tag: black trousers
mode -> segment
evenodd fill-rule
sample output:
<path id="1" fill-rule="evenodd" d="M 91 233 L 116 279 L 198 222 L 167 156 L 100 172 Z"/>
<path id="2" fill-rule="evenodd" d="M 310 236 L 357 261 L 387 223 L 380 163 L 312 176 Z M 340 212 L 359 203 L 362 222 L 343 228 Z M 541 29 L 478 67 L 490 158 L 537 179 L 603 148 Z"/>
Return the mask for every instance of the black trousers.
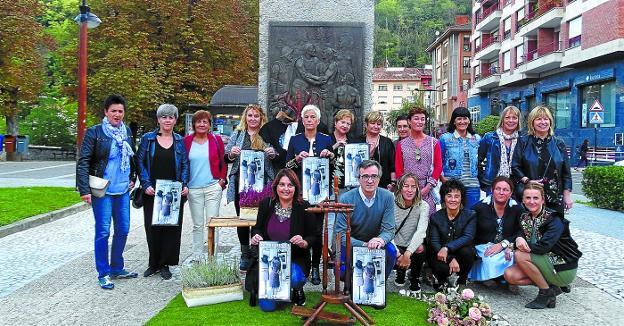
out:
<path id="1" fill-rule="evenodd" d="M 458 282 L 463 283 L 467 280 L 467 276 L 474 262 L 475 256 L 473 246 L 465 246 L 454 252 L 448 254 L 446 263 L 437 259 L 437 252 L 430 251 L 429 255 L 429 261 L 432 271 L 439 283 L 444 283 L 450 275 L 450 271 L 449 264 L 453 258 L 459 263 L 460 269 Z"/>
<path id="2" fill-rule="evenodd" d="M 414 285 L 414 282 L 418 281 L 420 277 L 423 266 L 426 259 L 426 247 L 424 252 L 418 253 L 413 253 L 410 257 L 410 264 L 408 268 L 411 270 L 410 276 L 410 280 Z M 395 265 L 395 268 L 397 272 L 397 275 L 401 274 L 405 274 L 407 270 L 402 269 Z M 396 246 L 400 254 L 404 254 L 407 248 L 408 247 Z"/>
<path id="3" fill-rule="evenodd" d="M 240 245 L 243 246 L 250 246 L 250 227 L 237 227 L 237 233 Z M 235 206 L 236 215 L 240 217 L 240 207 L 239 203 L 240 199 L 239 190 L 239 177 L 240 176 L 236 175 L 234 184 L 235 190 L 234 206 Z M 231 186 L 233 185 L 228 185 Z"/>
<path id="4" fill-rule="evenodd" d="M 179 261 L 181 238 L 181 228 L 183 221 L 183 210 L 186 197 L 182 197 L 182 201 L 180 205 L 179 218 L 179 222 L 178 226 L 152 226 L 152 218 L 154 202 L 154 196 L 150 196 L 143 193 L 143 199 L 144 225 L 149 252 L 149 267 L 159 268 L 163 266 L 174 265 L 178 265 Z"/>

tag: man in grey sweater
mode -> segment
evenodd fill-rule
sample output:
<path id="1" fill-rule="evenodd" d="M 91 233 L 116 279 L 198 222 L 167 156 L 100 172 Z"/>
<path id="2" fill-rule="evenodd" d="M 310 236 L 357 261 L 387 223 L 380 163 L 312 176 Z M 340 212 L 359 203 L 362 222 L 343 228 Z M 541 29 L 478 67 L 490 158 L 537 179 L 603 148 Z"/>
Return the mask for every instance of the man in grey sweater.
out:
<path id="1" fill-rule="evenodd" d="M 385 277 L 387 279 L 395 265 L 397 254 L 396 248 L 391 242 L 394 237 L 395 228 L 394 205 L 394 196 L 390 191 L 378 187 L 382 171 L 379 163 L 372 160 L 364 160 L 359 167 L 359 179 L 360 187 L 351 190 L 342 195 L 339 199 L 341 203 L 354 205 L 354 210 L 351 216 L 351 243 L 353 247 L 367 247 L 371 249 L 385 248 L 386 252 Z M 346 216 L 338 213 L 334 232 L 342 234 L 342 261 L 345 260 L 345 248 L 346 240 L 345 236 L 346 228 Z"/>

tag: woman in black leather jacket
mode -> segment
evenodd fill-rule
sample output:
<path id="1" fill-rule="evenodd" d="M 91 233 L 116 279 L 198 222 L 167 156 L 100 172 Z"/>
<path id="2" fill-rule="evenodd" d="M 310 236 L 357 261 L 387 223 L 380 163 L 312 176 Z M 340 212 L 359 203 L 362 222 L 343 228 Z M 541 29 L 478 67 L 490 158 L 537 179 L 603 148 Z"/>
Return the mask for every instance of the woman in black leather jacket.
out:
<path id="1" fill-rule="evenodd" d="M 168 265 L 177 265 L 179 258 L 183 208 L 188 193 L 189 169 L 189 162 L 182 136 L 172 131 L 178 117 L 178 109 L 172 104 L 162 104 L 157 111 L 159 129 L 143 135 L 137 157 L 139 168 L 139 176 L 143 192 L 143 200 L 144 224 L 149 252 L 149 265 L 143 276 L 147 277 L 160 271 L 161 277 L 166 280 L 172 277 Z M 156 183 L 158 179 L 182 182 L 181 200 L 179 207 L 176 225 L 152 225 L 152 219 L 156 190 Z"/>
<path id="2" fill-rule="evenodd" d="M 541 184 L 544 188 L 546 206 L 562 215 L 568 210 L 572 208 L 573 202 L 571 197 L 572 185 L 572 177 L 565 144 L 562 140 L 554 135 L 553 118 L 548 108 L 544 106 L 537 106 L 528 115 L 528 135 L 521 137 L 515 149 L 512 164 L 512 177 L 517 184 L 516 194 L 520 199 L 524 185 L 533 182 Z"/>
<path id="3" fill-rule="evenodd" d="M 464 187 L 460 180 L 450 179 L 442 184 L 440 191 L 440 195 L 443 201 L 443 208 L 432 215 L 430 219 L 428 231 L 428 241 L 431 249 L 429 259 L 430 265 L 437 280 L 434 286 L 435 290 L 439 291 L 451 273 L 458 273 L 458 284 L 466 284 L 467 276 L 473 264 L 475 257 L 473 245 L 476 229 L 476 216 L 474 211 L 465 208 L 466 199 Z"/>
<path id="4" fill-rule="evenodd" d="M 392 182 L 396 180 L 395 171 L 395 148 L 392 140 L 384 136 L 380 135 L 381 129 L 383 125 L 383 116 L 377 111 L 370 111 L 365 118 L 365 133 L 359 142 L 366 142 L 369 146 L 369 158 L 378 162 L 382 167 L 381 180 L 380 178 L 379 187 L 387 188 L 393 191 L 393 186 Z"/>
<path id="5" fill-rule="evenodd" d="M 522 235 L 516 238 L 515 243 L 516 248 L 515 255 L 516 265 L 510 267 L 505 270 L 505 278 L 510 284 L 525 285 L 535 284 L 539 289 L 537 298 L 524 307 L 532 309 L 554 308 L 556 303 L 556 296 L 564 292 L 569 292 L 569 285 L 575 278 L 579 259 L 582 255 L 576 243 L 571 237 L 569 227 L 569 221 L 564 218 L 559 213 L 550 211 L 545 206 L 543 187 L 536 183 L 530 183 L 525 188 L 523 194 L 523 203 L 527 210 L 521 217 Z"/>

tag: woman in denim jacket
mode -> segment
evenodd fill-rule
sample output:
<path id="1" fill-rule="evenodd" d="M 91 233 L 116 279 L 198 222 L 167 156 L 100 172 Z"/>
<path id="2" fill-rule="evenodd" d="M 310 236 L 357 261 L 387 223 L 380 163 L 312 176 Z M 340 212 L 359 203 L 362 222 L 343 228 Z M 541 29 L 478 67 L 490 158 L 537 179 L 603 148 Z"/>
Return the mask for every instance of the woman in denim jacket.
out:
<path id="1" fill-rule="evenodd" d="M 515 148 L 518 141 L 521 117 L 520 110 L 514 106 L 507 106 L 502 112 L 496 130 L 485 134 L 480 142 L 478 153 L 478 160 L 479 166 L 478 177 L 481 188 L 485 191 L 488 196 L 492 194 L 492 181 L 498 176 L 511 177 L 511 164 Z"/>
<path id="2" fill-rule="evenodd" d="M 143 198 L 144 225 L 149 252 L 149 265 L 143 276 L 147 277 L 159 272 L 162 278 L 166 280 L 172 277 L 168 265 L 177 265 L 179 260 L 180 244 L 182 222 L 184 202 L 188 193 L 189 169 L 189 162 L 184 143 L 183 137 L 173 131 L 178 115 L 178 109 L 172 104 L 163 104 L 158 109 L 156 114 L 158 119 L 159 129 L 145 134 L 142 138 L 137 156 L 141 186 L 144 191 Z M 178 181 L 182 183 L 182 199 L 179 210 L 177 225 L 157 226 L 152 226 L 152 217 L 155 195 L 155 185 L 157 179 Z"/>
<path id="3" fill-rule="evenodd" d="M 466 189 L 466 202 L 467 208 L 470 208 L 480 200 L 480 188 L 478 178 L 478 150 L 481 137 L 475 133 L 470 117 L 470 113 L 466 107 L 456 107 L 453 112 L 446 132 L 440 138 L 440 144 L 442 153 L 443 169 L 443 175 L 441 179 L 443 182 L 449 179 L 456 179 L 461 181 Z"/>

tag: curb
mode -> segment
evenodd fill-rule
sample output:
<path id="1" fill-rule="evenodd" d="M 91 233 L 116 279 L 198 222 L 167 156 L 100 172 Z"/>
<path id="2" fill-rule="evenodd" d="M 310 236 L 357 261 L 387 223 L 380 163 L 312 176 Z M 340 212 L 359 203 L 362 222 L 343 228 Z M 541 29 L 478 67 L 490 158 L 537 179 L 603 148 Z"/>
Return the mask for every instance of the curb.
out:
<path id="1" fill-rule="evenodd" d="M 85 202 L 81 202 L 68 207 L 53 211 L 33 216 L 5 226 L 0 227 L 0 238 L 25 230 L 47 223 L 84 211 L 92 207 Z"/>

